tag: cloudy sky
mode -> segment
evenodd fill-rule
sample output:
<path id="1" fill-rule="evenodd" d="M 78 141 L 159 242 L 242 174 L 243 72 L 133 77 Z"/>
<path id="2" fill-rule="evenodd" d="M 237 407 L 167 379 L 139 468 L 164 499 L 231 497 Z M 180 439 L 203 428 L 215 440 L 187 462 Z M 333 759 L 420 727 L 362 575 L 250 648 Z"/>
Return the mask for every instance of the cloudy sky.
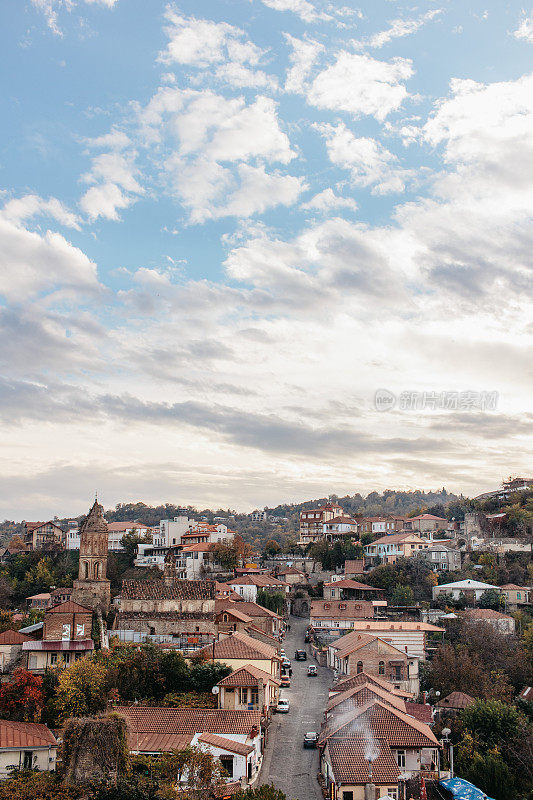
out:
<path id="1" fill-rule="evenodd" d="M 510 473 L 530 475 L 533 312 L 531 298 L 533 178 L 533 12 L 519 2 L 436 0 L 407 3 L 385 0 L 183 0 L 175 4 L 151 0 L 6 0 L 0 7 L 2 50 L 0 154 L 0 408 L 2 432 L 0 518 L 34 518 L 83 512 L 97 490 L 106 507 L 127 499 L 249 508 L 321 495 L 389 488 L 437 488 L 472 494 L 491 488 Z M 377 394 L 392 401 L 375 407 Z"/>

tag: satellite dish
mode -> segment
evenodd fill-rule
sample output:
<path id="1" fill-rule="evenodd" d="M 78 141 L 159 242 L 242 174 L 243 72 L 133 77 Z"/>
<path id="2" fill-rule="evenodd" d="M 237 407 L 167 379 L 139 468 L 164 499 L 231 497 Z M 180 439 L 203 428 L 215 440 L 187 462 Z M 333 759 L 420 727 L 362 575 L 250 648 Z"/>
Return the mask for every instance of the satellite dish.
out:
<path id="1" fill-rule="evenodd" d="M 215 685 L 214 687 L 213 685 L 211 692 L 215 695 L 219 693 L 219 686 Z"/>

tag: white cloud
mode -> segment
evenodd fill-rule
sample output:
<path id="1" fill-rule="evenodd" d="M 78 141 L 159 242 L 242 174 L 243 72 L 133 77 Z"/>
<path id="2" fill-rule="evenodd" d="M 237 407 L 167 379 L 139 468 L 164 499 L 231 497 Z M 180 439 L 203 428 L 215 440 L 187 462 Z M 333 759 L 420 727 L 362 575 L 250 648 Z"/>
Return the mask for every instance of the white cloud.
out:
<path id="1" fill-rule="evenodd" d="M 533 43 L 533 13 L 528 16 L 524 16 L 518 28 L 514 33 L 514 35 L 517 39 L 521 39 L 531 43 Z"/>
<path id="2" fill-rule="evenodd" d="M 41 215 L 51 217 L 61 224 L 79 230 L 79 225 L 80 221 L 79 217 L 68 209 L 58 200 L 52 197 L 47 200 L 36 195 L 26 195 L 22 197 L 10 200 L 5 204 L 0 213 L 5 218 L 16 223 Z"/>
<path id="3" fill-rule="evenodd" d="M 303 210 L 318 211 L 316 212 L 326 213 L 332 210 L 344 208 L 352 211 L 356 211 L 358 207 L 356 202 L 351 198 L 347 198 L 336 195 L 332 188 L 328 188 L 315 195 L 308 201 L 300 206 Z"/>
<path id="4" fill-rule="evenodd" d="M 353 41 L 352 45 L 360 50 L 366 47 L 373 48 L 380 48 L 387 44 L 394 39 L 404 37 L 412 34 L 416 32 L 427 23 L 443 13 L 443 9 L 434 9 L 427 12 L 416 19 L 407 20 L 397 19 L 390 22 L 390 27 L 383 31 L 378 32 L 367 38 Z"/>
<path id="5" fill-rule="evenodd" d="M 114 150 L 122 150 L 129 146 L 131 142 L 130 138 L 122 131 L 114 127 L 109 133 L 97 137 L 85 139 L 85 143 L 90 147 L 99 148 L 108 148 Z"/>
<path id="6" fill-rule="evenodd" d="M 307 80 L 317 59 L 324 48 L 320 43 L 310 40 L 300 40 L 285 33 L 285 38 L 292 48 L 290 59 L 291 66 L 287 72 L 285 87 L 285 91 L 299 93 L 304 91 Z"/>
<path id="7" fill-rule="evenodd" d="M 46 19 L 48 26 L 53 33 L 59 36 L 63 35 L 58 24 L 58 13 L 61 9 L 70 10 L 77 5 L 76 0 L 31 0 L 33 6 L 43 13 Z M 119 0 L 84 0 L 84 3 L 104 6 L 112 9 Z"/>
<path id="8" fill-rule="evenodd" d="M 329 158 L 331 162 L 346 169 L 350 170 L 351 180 L 354 185 L 364 187 L 372 187 L 372 193 L 379 195 L 405 191 L 405 181 L 410 175 L 409 171 L 402 169 L 396 156 L 380 144 L 377 140 L 367 137 L 357 137 L 342 123 L 335 125 L 324 124 L 315 126 L 325 138 Z"/>
<path id="9" fill-rule="evenodd" d="M 216 79 L 233 87 L 238 88 L 244 88 L 249 87 L 270 89 L 272 91 L 276 91 L 278 87 L 278 83 L 277 78 L 266 73 L 262 70 L 253 70 L 239 63 L 231 62 L 217 67 L 215 74 Z"/>
<path id="10" fill-rule="evenodd" d="M 392 112 L 399 108 L 408 95 L 404 82 L 413 75 L 412 61 L 402 58 L 395 58 L 388 62 L 374 59 L 367 55 L 342 52 L 337 56 L 336 62 L 318 74 L 307 94 L 308 102 L 320 108 L 349 112 L 356 118 L 368 115 L 374 116 L 377 120 L 382 121 Z"/>
<path id="11" fill-rule="evenodd" d="M 25 229 L 0 216 L 0 262 L 4 266 L 0 272 L 0 293 L 9 302 L 17 303 L 26 301 L 42 292 L 49 292 L 56 289 L 94 292 L 98 287 L 96 265 L 80 250 L 72 245 L 60 234 L 48 230 L 43 236 Z"/>
<path id="12" fill-rule="evenodd" d="M 93 158 L 90 171 L 82 176 L 82 180 L 90 184 L 98 184 L 88 189 L 80 200 L 80 207 L 88 216 L 90 220 L 94 221 L 100 217 L 117 221 L 119 217 L 118 211 L 132 205 L 144 191 L 136 178 L 138 170 L 135 164 L 135 152 L 124 154 L 115 151 L 108 153 L 103 153 Z"/>
<path id="13" fill-rule="evenodd" d="M 283 12 L 289 11 L 299 16 L 302 21 L 309 23 L 315 22 L 319 20 L 327 20 L 332 18 L 328 14 L 317 12 L 314 6 L 307 0 L 260 0 L 264 5 L 274 10 Z"/>

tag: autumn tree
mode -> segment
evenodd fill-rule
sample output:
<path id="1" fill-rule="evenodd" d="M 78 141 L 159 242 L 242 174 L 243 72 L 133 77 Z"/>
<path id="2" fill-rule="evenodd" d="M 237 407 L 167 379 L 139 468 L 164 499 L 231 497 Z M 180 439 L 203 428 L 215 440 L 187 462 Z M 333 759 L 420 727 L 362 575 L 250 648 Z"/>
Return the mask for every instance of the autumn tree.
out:
<path id="1" fill-rule="evenodd" d="M 44 697 L 42 689 L 42 678 L 34 675 L 24 668 L 16 668 L 10 680 L 0 684 L 0 717 L 18 721 L 34 721 L 44 702 Z"/>
<path id="2" fill-rule="evenodd" d="M 103 665 L 90 658 L 86 657 L 81 659 L 60 673 L 56 690 L 55 703 L 59 717 L 63 720 L 75 716 L 85 716 L 97 713 L 105 708 L 107 699 L 106 692 L 106 671 Z"/>

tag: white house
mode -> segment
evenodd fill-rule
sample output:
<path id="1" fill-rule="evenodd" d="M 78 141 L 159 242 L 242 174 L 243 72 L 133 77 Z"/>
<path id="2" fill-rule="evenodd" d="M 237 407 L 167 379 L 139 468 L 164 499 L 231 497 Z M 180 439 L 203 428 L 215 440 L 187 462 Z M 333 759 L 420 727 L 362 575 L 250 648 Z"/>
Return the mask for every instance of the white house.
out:
<path id="1" fill-rule="evenodd" d="M 37 769 L 41 771 L 53 771 L 56 767 L 56 763 L 58 743 L 51 731 L 43 724 L 20 722 L 14 722 L 6 720 L 0 720 L 0 778 L 4 779 L 10 776 L 9 768 L 26 769 Z"/>
<path id="2" fill-rule="evenodd" d="M 263 590 L 273 593 L 280 593 L 287 594 L 291 590 L 289 585 L 269 575 L 253 574 L 245 574 L 241 576 L 228 581 L 229 586 L 246 601 L 256 602 L 258 591 Z"/>
<path id="3" fill-rule="evenodd" d="M 459 600 L 462 594 L 468 601 L 477 602 L 486 590 L 495 590 L 499 591 L 499 587 L 470 579 L 467 579 L 436 586 L 433 587 L 432 592 L 433 600 L 443 597 L 449 597 L 454 600 Z"/>

